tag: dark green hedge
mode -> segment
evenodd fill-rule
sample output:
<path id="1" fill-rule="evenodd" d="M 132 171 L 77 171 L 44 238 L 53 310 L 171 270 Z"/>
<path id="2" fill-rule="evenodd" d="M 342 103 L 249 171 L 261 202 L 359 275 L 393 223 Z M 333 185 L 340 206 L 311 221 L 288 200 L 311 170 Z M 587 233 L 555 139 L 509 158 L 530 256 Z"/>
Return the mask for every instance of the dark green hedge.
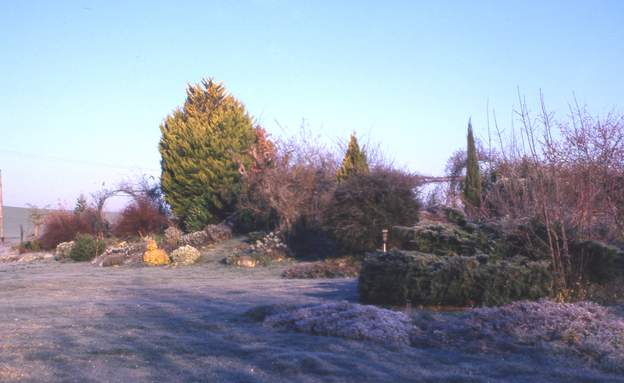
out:
<path id="1" fill-rule="evenodd" d="M 461 306 L 484 305 L 488 306 L 503 304 L 522 299 L 536 299 L 552 295 L 552 276 L 547 262 L 533 262 L 517 263 L 506 261 L 493 261 L 486 256 L 469 257 L 461 256 L 440 256 L 411 252 L 394 250 L 386 254 L 376 253 L 367 257 L 363 264 L 359 279 L 359 288 L 360 300 L 364 303 L 388 305 L 403 305 L 407 303 L 422 305 L 444 305 Z"/>

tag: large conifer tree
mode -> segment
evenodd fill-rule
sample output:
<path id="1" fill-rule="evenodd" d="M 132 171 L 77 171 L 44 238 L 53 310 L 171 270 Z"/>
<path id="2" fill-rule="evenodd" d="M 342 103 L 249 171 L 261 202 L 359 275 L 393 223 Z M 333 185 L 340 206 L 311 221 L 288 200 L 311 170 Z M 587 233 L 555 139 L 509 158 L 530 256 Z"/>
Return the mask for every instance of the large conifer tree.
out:
<path id="1" fill-rule="evenodd" d="M 355 134 L 351 134 L 351 135 L 347 150 L 343 159 L 340 167 L 337 172 L 337 179 L 339 183 L 354 174 L 364 174 L 369 173 L 369 167 L 367 158 L 365 152 L 360 148 Z"/>
<path id="2" fill-rule="evenodd" d="M 183 106 L 166 117 L 160 128 L 162 134 L 159 146 L 161 157 L 161 178 L 162 188 L 167 202 L 187 230 L 199 230 L 207 224 L 222 220 L 232 213 L 237 194 L 240 189 L 240 169 L 250 165 L 249 149 L 255 138 L 252 120 L 241 103 L 226 92 L 224 86 L 209 79 L 195 85 L 188 85 L 186 101 Z"/>
<path id="3" fill-rule="evenodd" d="M 477 153 L 471 122 L 469 119 L 467 137 L 467 151 L 466 172 L 466 176 L 464 182 L 463 195 L 464 193 L 464 202 L 472 208 L 479 208 L 481 203 L 481 184 L 480 171 Z"/>

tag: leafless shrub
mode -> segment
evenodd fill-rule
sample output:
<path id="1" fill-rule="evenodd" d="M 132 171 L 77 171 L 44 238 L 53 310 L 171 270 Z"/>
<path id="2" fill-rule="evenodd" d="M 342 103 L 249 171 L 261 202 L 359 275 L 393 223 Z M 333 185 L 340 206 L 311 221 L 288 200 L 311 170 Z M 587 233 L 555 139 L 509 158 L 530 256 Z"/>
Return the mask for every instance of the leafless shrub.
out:
<path id="1" fill-rule="evenodd" d="M 490 159 L 484 180 L 484 207 L 481 213 L 484 218 L 502 217 L 519 218 L 536 217 L 546 226 L 546 240 L 560 287 L 572 286 L 580 276 L 573 272 L 575 260 L 570 251 L 571 241 L 595 240 L 612 241 L 623 237 L 624 192 L 624 116 L 611 114 L 601 118 L 590 115 L 585 108 L 575 104 L 570 109 L 570 117 L 564 121 L 559 121 L 547 110 L 542 96 L 538 116 L 533 118 L 524 99 L 520 98 L 520 108 L 516 113 L 521 126 L 519 137 L 513 136 L 508 144 L 504 146 L 501 131 L 497 129 L 501 149 L 495 157 Z"/>
<path id="2" fill-rule="evenodd" d="M 319 144 L 319 140 L 303 129 L 299 136 L 275 142 L 275 157 L 260 171 L 245 172 L 243 189 L 238 202 L 237 222 L 240 228 L 249 230 L 258 229 L 272 230 L 277 229 L 283 233 L 292 234 L 296 225 L 304 225 L 309 228 L 320 227 L 323 221 L 323 215 L 332 196 L 335 185 L 336 157 L 332 151 Z"/>

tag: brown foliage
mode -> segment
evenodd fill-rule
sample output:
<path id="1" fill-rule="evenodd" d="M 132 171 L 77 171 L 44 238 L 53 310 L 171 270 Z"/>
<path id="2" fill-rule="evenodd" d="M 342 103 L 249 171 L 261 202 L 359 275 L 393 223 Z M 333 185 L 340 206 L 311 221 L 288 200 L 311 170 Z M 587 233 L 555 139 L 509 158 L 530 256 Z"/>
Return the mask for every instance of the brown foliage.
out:
<path id="1" fill-rule="evenodd" d="M 87 209 L 82 212 L 76 213 L 65 211 L 55 211 L 48 214 L 45 219 L 44 223 L 43 232 L 40 238 L 41 246 L 45 249 L 54 249 L 60 243 L 74 240 L 78 233 L 89 234 L 95 234 L 98 229 L 100 220 L 97 212 L 93 209 Z"/>
<path id="2" fill-rule="evenodd" d="M 590 116 L 585 109 L 575 105 L 568 121 L 557 121 L 546 109 L 542 99 L 539 117 L 534 120 L 522 98 L 518 115 L 522 127 L 520 139 L 512 138 L 512 144 L 504 149 L 501 140 L 501 152 L 490 160 L 484 187 L 484 209 L 481 213 L 486 218 L 506 217 L 513 218 L 536 217 L 545 227 L 545 237 L 560 287 L 571 286 L 580 276 L 582 269 L 572 264 L 576 261 L 570 249 L 574 242 L 589 240 L 616 241 L 624 236 L 624 145 L 624 117 L 610 114 L 603 118 Z"/>
<path id="3" fill-rule="evenodd" d="M 138 197 L 124 209 L 119 220 L 113 229 L 113 233 L 117 236 L 121 237 L 137 235 L 144 235 L 158 233 L 162 232 L 168 226 L 168 220 L 159 207 L 147 198 Z"/>
<path id="4" fill-rule="evenodd" d="M 336 162 L 332 153 L 314 142 L 313 138 L 304 135 L 296 139 L 278 142 L 274 146 L 275 153 L 271 161 L 260 164 L 252 171 L 245 173 L 243 189 L 239 198 L 237 219 L 239 227 L 245 230 L 263 229 L 268 230 L 278 229 L 286 234 L 302 219 L 309 225 L 320 225 L 323 219 L 322 215 L 331 197 L 336 183 L 335 176 Z"/>

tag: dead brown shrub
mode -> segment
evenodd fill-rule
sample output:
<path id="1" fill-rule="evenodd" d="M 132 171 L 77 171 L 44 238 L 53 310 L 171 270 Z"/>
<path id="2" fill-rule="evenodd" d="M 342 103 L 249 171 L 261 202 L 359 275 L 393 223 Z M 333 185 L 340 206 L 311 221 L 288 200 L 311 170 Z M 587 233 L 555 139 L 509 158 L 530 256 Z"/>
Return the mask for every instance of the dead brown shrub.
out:
<path id="1" fill-rule="evenodd" d="M 80 233 L 85 234 L 96 234 L 100 225 L 100 221 L 98 213 L 93 209 L 89 208 L 81 212 L 77 213 L 66 211 L 55 211 L 48 213 L 44 221 L 43 232 L 40 238 L 41 247 L 49 250 L 55 248 L 59 243 L 71 241 Z"/>
<path id="2" fill-rule="evenodd" d="M 168 220 L 159 207 L 147 198 L 137 197 L 122 211 L 120 219 L 114 227 L 113 232 L 116 236 L 121 237 L 161 233 L 169 224 Z"/>

